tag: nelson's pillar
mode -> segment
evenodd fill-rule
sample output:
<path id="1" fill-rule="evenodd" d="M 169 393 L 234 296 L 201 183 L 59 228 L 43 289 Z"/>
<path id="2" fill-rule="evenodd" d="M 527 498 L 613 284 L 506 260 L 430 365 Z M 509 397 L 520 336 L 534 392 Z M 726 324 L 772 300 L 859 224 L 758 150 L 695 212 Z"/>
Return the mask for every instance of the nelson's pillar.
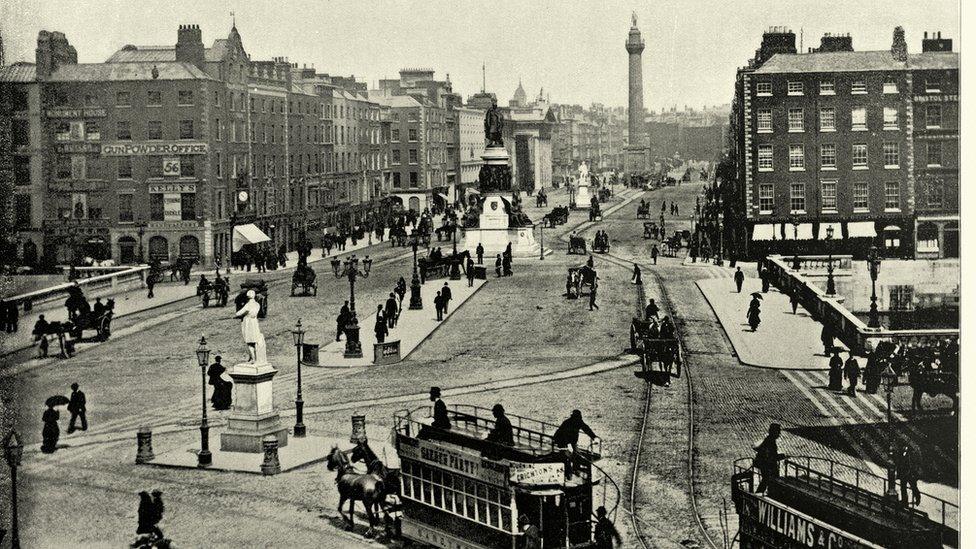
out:
<path id="1" fill-rule="evenodd" d="M 625 171 L 629 174 L 639 173 L 648 169 L 649 161 L 649 153 L 645 128 L 643 101 L 642 54 L 645 44 L 637 25 L 636 13 L 632 15 L 632 24 L 625 46 L 628 53 L 629 79 L 628 126 L 629 144 L 625 150 Z"/>

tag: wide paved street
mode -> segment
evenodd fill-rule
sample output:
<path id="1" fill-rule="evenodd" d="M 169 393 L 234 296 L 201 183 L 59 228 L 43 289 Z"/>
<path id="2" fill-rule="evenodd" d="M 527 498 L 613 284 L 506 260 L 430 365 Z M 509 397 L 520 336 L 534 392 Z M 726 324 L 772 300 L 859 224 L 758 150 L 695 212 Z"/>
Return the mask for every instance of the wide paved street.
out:
<path id="1" fill-rule="evenodd" d="M 616 481 L 604 494 L 629 545 L 636 543 L 635 523 L 653 546 L 667 547 L 686 540 L 722 542 L 722 514 L 732 512 L 727 480 L 734 459 L 747 457 L 772 420 L 785 427 L 780 447 L 786 454 L 825 457 L 880 472 L 886 447 L 883 400 L 877 394 L 851 398 L 824 391 L 825 372 L 790 368 L 789 349 L 782 348 L 782 370 L 756 368 L 742 365 L 696 281 L 726 279 L 731 287 L 731 268 L 662 257 L 652 266 L 641 222 L 634 217 L 638 200 L 677 202 L 680 212 L 692 212 L 699 181 L 650 192 L 618 189 L 601 223 L 587 224 L 583 212 L 573 212 L 567 225 L 547 230 L 546 242 L 554 251 L 544 259 L 516 260 L 514 277 L 490 279 L 400 365 L 302 369 L 306 418 L 309 434 L 347 441 L 351 414 L 366 413 L 370 435 L 382 441 L 391 426 L 393 410 L 424 405 L 428 386 L 441 385 L 447 402 L 490 406 L 499 401 L 512 413 L 558 423 L 576 406 L 604 442 L 603 469 Z M 135 489 L 162 489 L 167 495 L 166 533 L 183 546 L 269 545 L 286 538 L 292 546 L 349 547 L 374 543 L 340 529 L 332 478 L 319 463 L 268 479 L 248 474 L 153 468 L 134 465 L 136 429 L 152 426 L 156 452 L 197 447 L 201 376 L 193 354 L 201 334 L 232 364 L 245 356 L 231 309 L 202 308 L 192 299 L 146 313 L 108 341 L 67 360 L 52 359 L 3 370 L 4 399 L 20 400 L 27 415 L 18 419 L 28 444 L 22 475 L 31 488 L 22 494 L 22 537 L 40 548 L 70 537 L 85 545 L 121 546 L 135 522 Z M 288 425 L 294 418 L 295 373 L 290 329 L 300 316 L 311 340 L 326 344 L 334 337 L 334 315 L 349 291 L 346 281 L 335 281 L 326 262 L 318 262 L 319 297 L 289 297 L 284 282 L 271 283 L 271 314 L 260 323 L 268 341 L 269 359 L 280 371 L 274 382 L 276 403 Z M 628 326 L 639 294 L 629 280 L 634 261 L 643 268 L 644 292 L 676 320 L 686 359 L 684 377 L 667 388 L 648 388 L 632 374 L 634 355 L 626 355 Z M 953 420 L 942 413 L 906 420 L 907 393 L 898 392 L 895 407 L 899 437 L 919 445 L 929 457 L 922 483 L 936 494 L 951 496 L 958 485 L 955 442 L 936 435 Z M 597 228 L 610 234 L 610 254 L 593 254 L 601 281 L 598 311 L 589 312 L 586 301 L 564 298 L 565 268 L 583 263 L 586 256 L 567 255 L 563 236 L 578 228 L 590 239 Z M 44 396 L 65 393 L 74 380 L 88 393 L 90 430 L 61 436 L 61 449 L 50 455 L 38 452 Z M 357 283 L 357 303 L 367 311 L 379 304 L 399 276 L 409 277 L 410 253 L 385 243 L 367 250 L 375 261 L 370 277 Z M 688 217 L 668 219 L 672 230 L 688 226 Z M 225 412 L 210 412 L 220 427 Z M 550 207 L 566 196 L 553 192 Z M 642 436 L 645 399 L 650 398 Z M 236 521 L 237 527 L 211 531 Z"/>

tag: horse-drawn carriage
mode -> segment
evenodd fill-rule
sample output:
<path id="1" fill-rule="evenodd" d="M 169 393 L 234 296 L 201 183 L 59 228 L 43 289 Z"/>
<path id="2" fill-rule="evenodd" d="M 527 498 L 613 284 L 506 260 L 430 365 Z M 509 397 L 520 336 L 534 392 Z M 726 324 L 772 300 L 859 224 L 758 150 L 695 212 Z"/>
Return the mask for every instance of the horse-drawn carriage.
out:
<path id="1" fill-rule="evenodd" d="M 235 304 L 236 310 L 239 310 L 247 303 L 248 299 L 246 295 L 249 290 L 254 290 L 256 299 L 260 305 L 260 309 L 258 314 L 258 318 L 265 318 L 268 311 L 268 291 L 266 283 L 263 279 L 247 278 L 241 285 L 241 290 L 235 299 Z"/>
<path id="2" fill-rule="evenodd" d="M 454 233 L 456 229 L 454 225 L 450 224 L 445 224 L 440 227 L 434 230 L 438 242 L 445 240 L 450 241 L 453 237 Z"/>
<path id="3" fill-rule="evenodd" d="M 650 203 L 643 203 L 638 205 L 636 217 L 638 219 L 648 219 L 650 216 Z M 645 232 L 645 238 L 646 236 L 646 230 Z"/>
<path id="4" fill-rule="evenodd" d="M 598 232 L 593 241 L 593 251 L 597 253 L 608 253 L 610 249 L 609 238 L 605 232 Z"/>
<path id="5" fill-rule="evenodd" d="M 544 226 L 551 227 L 555 227 L 558 225 L 565 224 L 568 220 L 569 213 L 568 208 L 561 206 L 557 206 L 552 209 L 550 213 L 543 217 L 543 222 Z"/>
<path id="6" fill-rule="evenodd" d="M 602 213 L 599 201 L 596 200 L 596 197 L 594 197 L 594 201 L 591 203 L 589 211 L 589 221 L 593 222 L 598 221 L 602 221 Z"/>
<path id="7" fill-rule="evenodd" d="M 658 226 L 656 222 L 644 222 L 643 227 L 643 238 L 648 239 L 657 239 L 659 235 L 659 231 Z"/>
<path id="8" fill-rule="evenodd" d="M 577 254 L 586 255 L 587 251 L 586 242 L 584 237 L 575 235 L 571 235 L 569 238 L 568 249 L 567 254 Z"/>
<path id="9" fill-rule="evenodd" d="M 200 296 L 202 305 L 205 309 L 212 301 L 217 307 L 222 307 L 227 304 L 229 297 L 229 287 L 225 279 L 219 278 L 211 283 L 202 284 L 198 286 L 198 295 Z"/>
<path id="10" fill-rule="evenodd" d="M 408 236 L 405 227 L 401 226 L 397 226 L 390 229 L 389 239 L 392 246 L 407 246 Z"/>
<path id="11" fill-rule="evenodd" d="M 611 196 L 610 190 L 605 187 L 601 187 L 598 192 L 598 197 L 600 202 L 608 202 Z"/>
<path id="12" fill-rule="evenodd" d="M 669 386 L 672 378 L 680 378 L 681 372 L 682 360 L 679 341 L 675 338 L 662 338 L 640 337 L 637 350 L 641 360 L 641 369 L 635 372 L 636 376 L 657 386 Z"/>
<path id="13" fill-rule="evenodd" d="M 586 265 L 576 267 L 572 267 L 568 268 L 567 281 L 567 297 L 571 299 L 576 299 L 582 297 L 584 287 L 588 287 L 591 291 L 598 278 L 596 270 Z"/>
<path id="14" fill-rule="evenodd" d="M 300 288 L 304 296 L 312 295 L 313 296 L 317 295 L 316 273 L 312 268 L 307 265 L 299 265 L 294 272 L 292 277 L 291 296 L 295 296 L 298 289 Z"/>

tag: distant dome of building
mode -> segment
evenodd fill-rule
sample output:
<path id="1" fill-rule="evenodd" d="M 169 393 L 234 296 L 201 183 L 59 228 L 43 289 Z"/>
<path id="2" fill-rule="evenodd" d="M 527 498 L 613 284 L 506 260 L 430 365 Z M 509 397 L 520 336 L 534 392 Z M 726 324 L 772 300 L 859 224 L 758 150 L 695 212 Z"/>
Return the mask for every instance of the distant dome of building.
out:
<path id="1" fill-rule="evenodd" d="M 510 106 L 514 106 L 519 107 L 525 106 L 527 101 L 527 95 L 522 85 L 521 79 L 520 79 L 518 88 L 517 88 L 511 101 L 510 102 Z"/>

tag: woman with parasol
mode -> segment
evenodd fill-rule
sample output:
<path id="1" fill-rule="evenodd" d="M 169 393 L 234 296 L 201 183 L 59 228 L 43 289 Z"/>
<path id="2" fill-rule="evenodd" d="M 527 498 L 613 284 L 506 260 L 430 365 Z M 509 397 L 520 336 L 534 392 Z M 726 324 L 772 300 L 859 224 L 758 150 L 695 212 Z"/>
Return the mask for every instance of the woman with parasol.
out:
<path id="1" fill-rule="evenodd" d="M 747 320 L 753 332 L 757 331 L 757 329 L 761 321 L 760 316 L 760 301 L 762 298 L 761 293 L 755 292 L 751 294 L 753 298 L 750 304 L 747 314 Z"/>
<path id="2" fill-rule="evenodd" d="M 57 406 L 67 405 L 71 400 L 62 395 L 55 395 L 48 398 L 45 403 L 47 407 L 42 416 L 43 427 L 42 430 L 42 439 L 41 452 L 50 454 L 56 451 L 60 433 L 58 422 L 60 416 L 58 411 L 54 409 Z"/>

